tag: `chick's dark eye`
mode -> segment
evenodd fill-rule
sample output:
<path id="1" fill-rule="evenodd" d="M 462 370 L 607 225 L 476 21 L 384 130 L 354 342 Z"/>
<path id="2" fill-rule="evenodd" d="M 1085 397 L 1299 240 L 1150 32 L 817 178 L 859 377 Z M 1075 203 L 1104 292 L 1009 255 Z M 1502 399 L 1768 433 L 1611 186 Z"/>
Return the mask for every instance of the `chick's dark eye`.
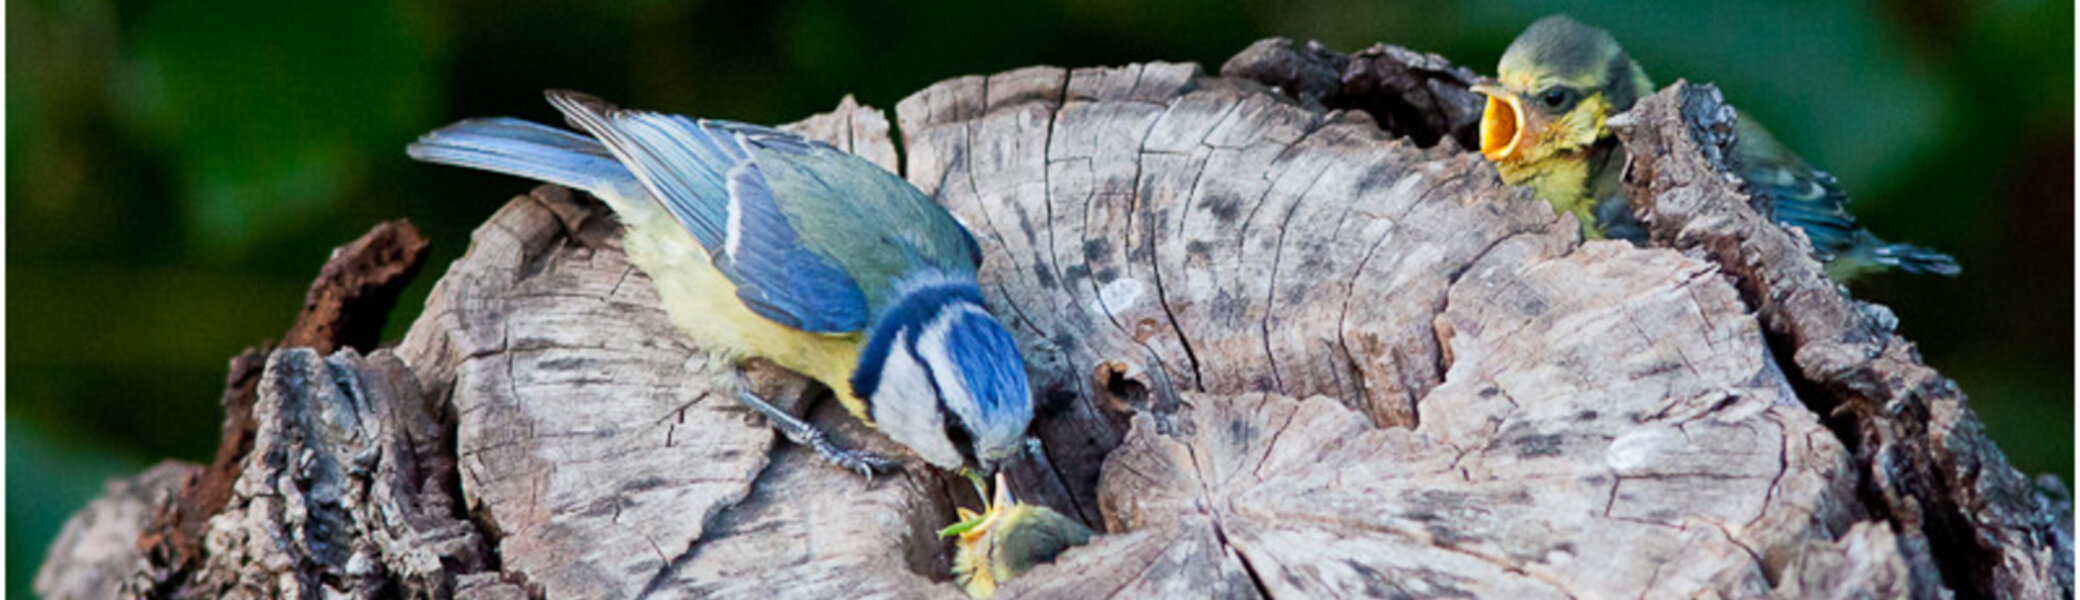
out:
<path id="1" fill-rule="evenodd" d="M 1551 88 L 1544 92 L 1541 96 L 1540 100 L 1546 107 L 1558 109 L 1563 108 L 1572 102 L 1572 95 L 1571 91 L 1564 88 Z"/>

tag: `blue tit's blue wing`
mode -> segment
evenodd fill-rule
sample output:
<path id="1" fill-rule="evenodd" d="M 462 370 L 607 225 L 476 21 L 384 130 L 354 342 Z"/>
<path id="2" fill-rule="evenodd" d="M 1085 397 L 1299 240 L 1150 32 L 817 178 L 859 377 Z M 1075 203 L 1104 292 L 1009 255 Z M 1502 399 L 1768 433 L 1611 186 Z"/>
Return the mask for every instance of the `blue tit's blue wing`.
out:
<path id="1" fill-rule="evenodd" d="M 749 160 L 747 153 L 725 135 L 720 140 L 692 121 L 678 116 L 619 109 L 595 98 L 574 92 L 550 91 L 547 98 L 571 122 L 599 139 L 713 256 L 726 237 L 728 199 L 725 176 L 728 170 Z"/>
<path id="2" fill-rule="evenodd" d="M 1846 211 L 1847 198 L 1833 178 L 1826 173 L 1804 169 L 1796 170 L 1779 165 L 1755 163 L 1744 163 L 1743 177 L 1752 196 L 1765 204 L 1764 212 L 1778 222 L 1803 229 L 1823 261 L 1830 259 L 1853 245 L 1857 228 L 1855 218 Z"/>
<path id="3" fill-rule="evenodd" d="M 756 163 L 746 162 L 732 169 L 728 176 L 729 205 L 724 256 L 728 256 L 738 286 L 737 297 L 760 315 L 797 329 L 819 332 L 847 332 L 865 329 L 869 318 L 866 300 L 858 283 L 835 262 L 806 245 L 797 230 L 780 210 Z"/>
<path id="4" fill-rule="evenodd" d="M 726 122 L 691 120 L 681 116 L 617 109 L 590 97 L 568 92 L 550 92 L 550 101 L 577 125 L 596 136 L 651 191 L 653 196 L 704 246 L 717 268 L 737 285 L 737 296 L 754 312 L 777 323 L 809 332 L 843 333 L 863 330 L 869 322 L 867 302 L 858 281 L 798 230 L 739 136 Z M 843 190 L 824 190 L 829 195 Z"/>

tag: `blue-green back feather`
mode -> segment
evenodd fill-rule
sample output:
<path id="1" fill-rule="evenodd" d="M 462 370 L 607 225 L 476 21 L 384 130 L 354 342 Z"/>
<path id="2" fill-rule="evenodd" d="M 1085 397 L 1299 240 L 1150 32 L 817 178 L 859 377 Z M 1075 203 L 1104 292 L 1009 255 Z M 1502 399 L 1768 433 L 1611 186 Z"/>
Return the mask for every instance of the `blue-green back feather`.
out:
<path id="1" fill-rule="evenodd" d="M 835 259 L 859 280 L 871 305 L 878 309 L 888 305 L 900 281 L 933 270 L 943 276 L 972 280 L 982 257 L 972 235 L 943 208 L 902 179 L 872 163 L 830 147 L 782 133 L 783 137 L 753 137 L 753 154 L 775 196 L 786 199 L 780 205 L 808 245 Z"/>

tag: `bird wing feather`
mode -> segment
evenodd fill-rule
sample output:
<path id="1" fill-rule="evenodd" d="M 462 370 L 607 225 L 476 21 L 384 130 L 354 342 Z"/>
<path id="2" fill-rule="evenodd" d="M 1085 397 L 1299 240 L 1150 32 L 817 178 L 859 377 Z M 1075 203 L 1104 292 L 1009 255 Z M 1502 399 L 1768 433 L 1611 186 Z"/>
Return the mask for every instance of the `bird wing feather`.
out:
<path id="1" fill-rule="evenodd" d="M 1961 270 L 1955 259 L 1943 253 L 1911 244 L 1886 242 L 1858 225 L 1854 216 L 1847 212 L 1848 196 L 1831 174 L 1814 168 L 1779 143 L 1772 135 L 1744 113 L 1736 123 L 1741 175 L 1760 210 L 1777 222 L 1804 230 L 1818 258 L 1827 264 L 1830 275 L 1844 281 L 1860 274 L 1889 267 L 1915 273 L 1929 273 L 1955 277 Z"/>
<path id="2" fill-rule="evenodd" d="M 1829 260 L 1857 245 L 1856 220 L 1846 209 L 1849 198 L 1832 175 L 1815 169 L 1783 146 L 1767 131 L 1746 114 L 1740 114 L 1736 125 L 1741 176 L 1762 212 L 1775 220 L 1804 230 L 1823 260 Z"/>
<path id="3" fill-rule="evenodd" d="M 552 92 L 549 99 L 577 126 L 599 138 L 704 247 L 718 269 L 737 286 L 737 298 L 758 315 L 792 328 L 817 333 L 850 333 L 866 328 L 871 314 L 860 284 L 840 263 L 816 244 L 814 236 L 804 236 L 793 217 L 801 211 L 785 208 L 787 202 L 836 202 L 848 192 L 841 188 L 775 192 L 741 131 L 755 126 L 642 111 L 621 110 L 579 93 Z M 856 223 L 854 235 L 866 234 L 869 225 Z"/>

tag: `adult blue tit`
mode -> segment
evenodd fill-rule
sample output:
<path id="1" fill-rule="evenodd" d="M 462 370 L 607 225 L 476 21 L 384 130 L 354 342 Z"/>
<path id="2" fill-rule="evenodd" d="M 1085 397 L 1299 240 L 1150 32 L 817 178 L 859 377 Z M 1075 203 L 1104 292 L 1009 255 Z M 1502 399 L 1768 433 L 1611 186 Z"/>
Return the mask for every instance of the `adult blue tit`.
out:
<path id="1" fill-rule="evenodd" d="M 549 91 L 548 101 L 586 135 L 513 118 L 467 119 L 425 135 L 407 149 L 414 159 L 522 176 L 589 192 L 610 207 L 624 226 L 627 258 L 651 278 L 673 323 L 698 344 L 740 359 L 761 357 L 827 385 L 848 411 L 938 468 L 991 471 L 1020 453 L 1033 410 L 1025 367 L 1014 339 L 986 307 L 976 277 L 982 253 L 969 232 L 933 200 L 882 167 L 827 145 L 769 127 L 618 108 L 574 91 Z M 838 464 L 868 474 L 896 466 L 885 458 L 836 447 L 811 426 L 742 390 L 737 397 L 765 414 L 780 430 Z"/>
<path id="2" fill-rule="evenodd" d="M 1480 127 L 1481 149 L 1507 184 L 1532 186 L 1534 193 L 1560 211 L 1576 215 L 1587 238 L 1612 237 L 1644 244 L 1647 233 L 1632 213 L 1620 178 L 1627 156 L 1604 122 L 1654 90 L 1644 70 L 1606 33 L 1556 14 L 1537 21 L 1516 38 L 1499 61 L 1497 79 L 1474 87 L 1489 98 Z M 1887 243 L 1860 227 L 1845 208 L 1848 198 L 1831 175 L 1815 169 L 1785 147 L 1746 114 L 1737 116 L 1735 153 L 1741 178 L 1759 209 L 1779 223 L 1802 229 L 1814 246 L 1815 257 L 1826 264 L 1829 275 L 1839 281 L 1887 268 L 1954 276 L 1960 268 L 1950 256 L 1913 245 Z"/>

